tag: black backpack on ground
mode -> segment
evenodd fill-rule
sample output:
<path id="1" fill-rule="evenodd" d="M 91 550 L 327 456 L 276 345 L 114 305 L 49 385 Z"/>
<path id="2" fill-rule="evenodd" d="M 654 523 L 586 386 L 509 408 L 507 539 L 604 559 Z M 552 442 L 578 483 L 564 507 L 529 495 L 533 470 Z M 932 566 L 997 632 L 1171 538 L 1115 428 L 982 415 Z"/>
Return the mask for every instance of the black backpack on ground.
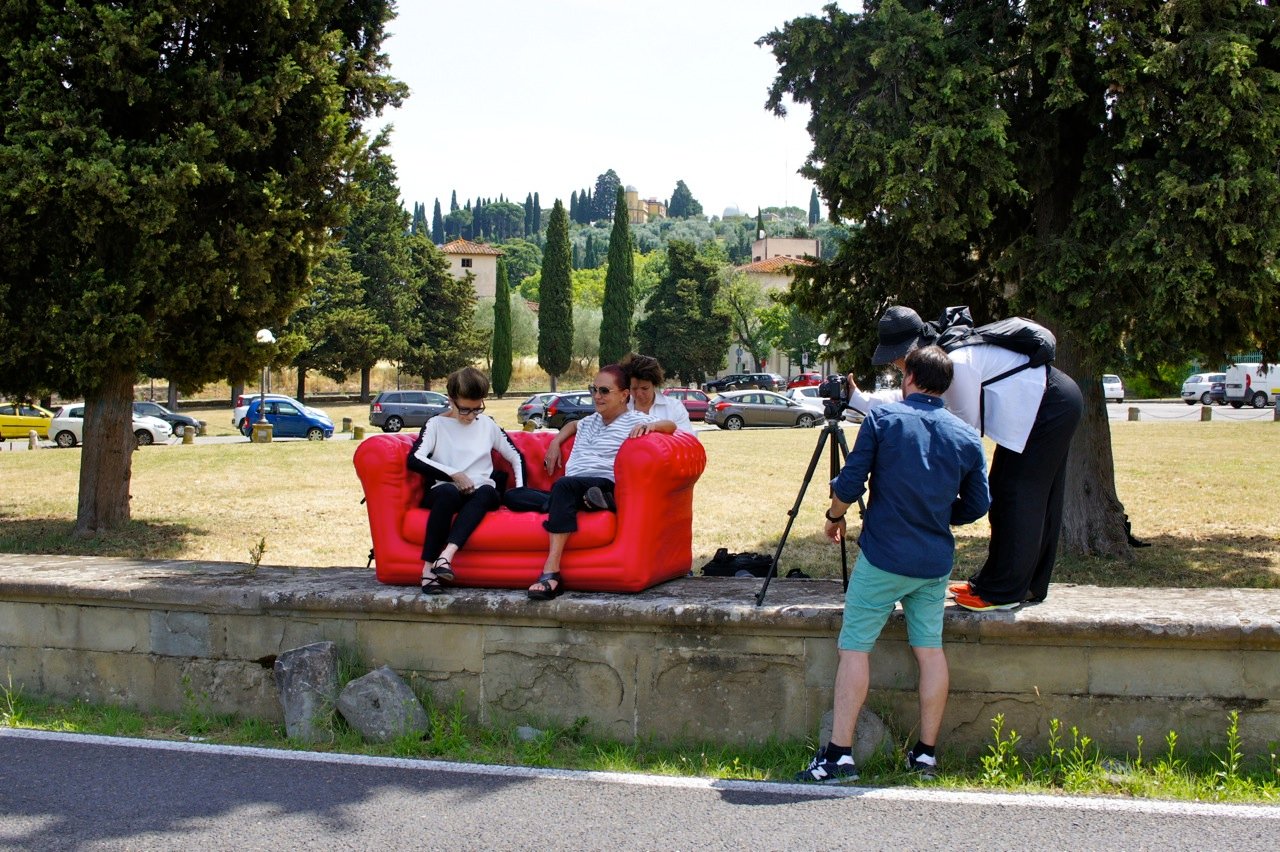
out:
<path id="1" fill-rule="evenodd" d="M 953 306 L 945 309 L 938 320 L 927 325 L 936 333 L 935 343 L 948 352 L 972 345 L 989 344 L 1028 356 L 1028 362 L 981 382 L 980 401 L 980 432 L 985 435 L 985 388 L 990 385 L 1030 368 L 1048 367 L 1056 356 L 1056 338 L 1047 328 L 1023 317 L 1013 317 L 997 321 L 975 328 L 968 306 Z"/>

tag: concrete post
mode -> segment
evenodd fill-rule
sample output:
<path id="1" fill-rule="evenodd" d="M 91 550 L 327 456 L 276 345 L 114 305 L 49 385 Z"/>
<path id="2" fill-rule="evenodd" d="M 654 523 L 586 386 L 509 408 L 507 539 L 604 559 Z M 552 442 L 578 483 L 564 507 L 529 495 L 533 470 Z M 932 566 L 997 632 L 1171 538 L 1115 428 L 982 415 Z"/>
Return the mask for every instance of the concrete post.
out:
<path id="1" fill-rule="evenodd" d="M 260 421 L 252 424 L 252 435 L 251 442 L 256 443 L 272 443 L 273 427 L 270 422 Z"/>
<path id="2" fill-rule="evenodd" d="M 364 439 L 365 428 L 362 426 L 355 426 L 353 430 L 353 440 L 359 441 Z"/>
<path id="3" fill-rule="evenodd" d="M 1277 403 L 1273 410 L 1273 422 L 1280 422 L 1280 403 Z"/>
<path id="4" fill-rule="evenodd" d="M 342 425 L 341 432 L 347 433 L 352 431 L 353 422 L 352 418 L 348 417 L 344 417 L 342 420 Z"/>
<path id="5" fill-rule="evenodd" d="M 1140 420 L 1140 410 L 1136 407 L 1130 407 L 1128 410 L 1128 421 L 1135 422 Z"/>
<path id="6" fill-rule="evenodd" d="M 194 440 L 196 431 L 195 427 L 188 425 L 183 426 L 182 443 L 186 445 L 194 444 Z"/>
<path id="7" fill-rule="evenodd" d="M 1200 414 L 1200 418 L 1201 422 L 1210 422 L 1212 419 L 1212 410 L 1211 406 L 1202 406 Z"/>
<path id="8" fill-rule="evenodd" d="M 197 434 L 199 436 L 206 436 L 207 432 L 207 422 L 202 420 L 197 421 L 198 425 Z"/>
<path id="9" fill-rule="evenodd" d="M 33 450 L 41 448 L 38 436 L 35 430 L 29 430 L 28 437 L 28 441 L 29 449 Z"/>

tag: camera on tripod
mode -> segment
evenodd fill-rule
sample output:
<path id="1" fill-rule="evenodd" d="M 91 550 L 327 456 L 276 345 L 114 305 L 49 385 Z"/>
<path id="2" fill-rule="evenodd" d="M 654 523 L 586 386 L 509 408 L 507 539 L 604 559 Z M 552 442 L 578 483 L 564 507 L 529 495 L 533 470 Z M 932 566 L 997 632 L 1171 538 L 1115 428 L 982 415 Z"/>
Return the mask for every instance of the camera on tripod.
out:
<path id="1" fill-rule="evenodd" d="M 837 374 L 830 374 L 818 387 L 817 394 L 824 399 L 824 416 L 828 419 L 838 419 L 844 410 L 849 407 L 849 393 L 847 381 L 844 376 Z"/>

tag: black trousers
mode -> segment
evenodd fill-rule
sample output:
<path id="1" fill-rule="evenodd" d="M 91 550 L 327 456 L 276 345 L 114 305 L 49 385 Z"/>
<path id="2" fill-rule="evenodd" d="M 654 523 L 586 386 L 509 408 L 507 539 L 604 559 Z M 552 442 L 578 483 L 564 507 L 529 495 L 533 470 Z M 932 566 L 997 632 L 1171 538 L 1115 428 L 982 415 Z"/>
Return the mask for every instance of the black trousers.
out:
<path id="1" fill-rule="evenodd" d="M 974 591 L 986 601 L 999 604 L 1045 599 L 1060 538 L 1068 449 L 1083 412 L 1083 397 L 1074 379 L 1051 366 L 1044 395 L 1026 445 L 1021 454 L 997 446 L 989 475 L 991 502 L 989 517 L 991 532 L 988 556 L 980 572 L 969 580 Z"/>
<path id="2" fill-rule="evenodd" d="M 461 547 L 474 531 L 486 514 L 499 506 L 500 499 L 495 487 L 488 485 L 481 486 L 468 494 L 463 494 L 454 483 L 448 482 L 427 489 L 423 502 L 424 507 L 431 509 L 427 522 L 422 557 L 425 562 L 434 562 L 448 542 Z"/>
<path id="3" fill-rule="evenodd" d="M 547 512 L 549 516 L 542 526 L 550 533 L 571 533 L 578 529 L 576 517 L 578 511 L 583 505 L 583 498 L 589 488 L 597 487 L 606 493 L 613 494 L 615 483 L 607 478 L 597 477 L 564 476 L 555 482 L 550 490 Z"/>

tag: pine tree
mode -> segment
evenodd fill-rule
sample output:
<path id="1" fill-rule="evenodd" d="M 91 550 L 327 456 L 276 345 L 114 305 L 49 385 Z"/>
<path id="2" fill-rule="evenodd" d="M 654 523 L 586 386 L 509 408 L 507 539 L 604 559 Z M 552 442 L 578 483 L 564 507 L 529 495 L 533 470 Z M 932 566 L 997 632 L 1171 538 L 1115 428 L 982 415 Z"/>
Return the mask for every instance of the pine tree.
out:
<path id="1" fill-rule="evenodd" d="M 632 321 L 634 310 L 634 262 L 625 192 L 619 187 L 617 194 L 613 225 L 609 245 L 600 334 L 599 357 L 602 365 L 618 362 L 631 349 Z"/>
<path id="2" fill-rule="evenodd" d="M 808 221 L 810 226 L 816 225 L 820 219 L 821 215 L 818 194 L 815 186 L 812 190 L 809 205 L 809 210 Z"/>
<path id="3" fill-rule="evenodd" d="M 558 377 L 569 368 L 572 350 L 573 316 L 571 278 L 571 254 L 567 213 L 561 201 L 556 198 L 548 222 L 546 244 L 541 271 L 538 322 L 539 329 L 538 364 L 551 376 L 551 389 L 555 390 Z"/>
<path id="4" fill-rule="evenodd" d="M 668 204 L 668 216 L 672 218 L 684 218 L 694 216 L 702 216 L 703 212 L 702 205 L 694 199 L 691 192 L 683 180 L 678 180 Z"/>
<path id="5" fill-rule="evenodd" d="M 594 191 L 591 209 L 592 213 L 592 220 L 611 220 L 614 210 L 613 200 L 617 189 L 622 186 L 620 178 L 613 169 L 609 169 L 604 173 L 598 176 Z"/>
<path id="6" fill-rule="evenodd" d="M 500 399 L 510 386 L 513 363 L 512 340 L 512 324 L 509 281 L 505 260 L 499 256 L 497 266 L 494 311 L 494 322 L 491 355 L 492 359 L 491 374 L 492 388 Z"/>
<path id="7" fill-rule="evenodd" d="M 445 231 L 440 202 L 437 197 L 434 202 L 434 206 L 431 229 L 431 237 L 433 242 L 437 245 L 443 245 L 445 241 Z"/>

